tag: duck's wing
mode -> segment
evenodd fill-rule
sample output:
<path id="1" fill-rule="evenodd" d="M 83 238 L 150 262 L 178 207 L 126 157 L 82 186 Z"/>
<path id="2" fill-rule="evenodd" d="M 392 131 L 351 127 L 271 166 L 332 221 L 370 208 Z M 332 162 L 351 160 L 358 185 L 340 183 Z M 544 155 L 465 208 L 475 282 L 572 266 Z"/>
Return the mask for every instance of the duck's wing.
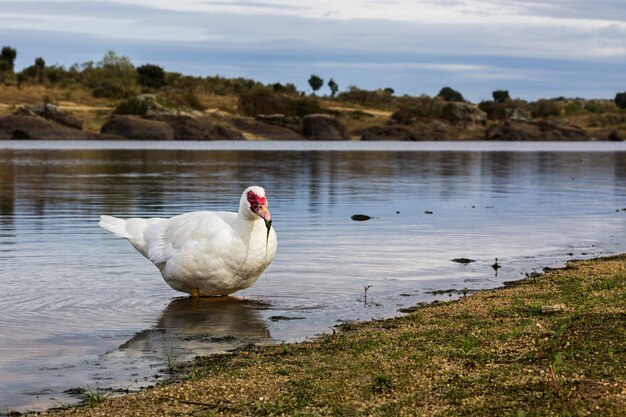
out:
<path id="1" fill-rule="evenodd" d="M 144 231 L 144 238 L 147 244 L 147 257 L 160 268 L 166 263 L 172 261 L 185 261 L 192 258 L 201 250 L 205 256 L 220 256 L 232 239 L 233 231 L 232 224 L 236 218 L 236 213 L 202 211 L 188 213 L 173 217 L 149 227 Z"/>

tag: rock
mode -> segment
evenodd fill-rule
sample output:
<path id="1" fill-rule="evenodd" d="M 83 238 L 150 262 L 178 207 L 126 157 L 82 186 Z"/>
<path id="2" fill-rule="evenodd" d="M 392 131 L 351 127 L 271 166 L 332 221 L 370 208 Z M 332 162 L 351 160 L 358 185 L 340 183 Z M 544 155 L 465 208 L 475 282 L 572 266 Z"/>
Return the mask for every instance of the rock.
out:
<path id="1" fill-rule="evenodd" d="M 456 258 L 451 260 L 451 261 L 457 263 L 466 264 L 475 262 L 475 260 L 467 258 Z"/>
<path id="2" fill-rule="evenodd" d="M 623 141 L 622 137 L 621 136 L 617 130 L 614 130 L 609 133 L 608 138 L 609 141 Z"/>
<path id="3" fill-rule="evenodd" d="M 0 138 L 5 139 L 23 139 L 58 140 L 84 140 L 107 139 L 123 139 L 117 136 L 111 136 L 88 132 L 78 129 L 70 128 L 40 117 L 31 115 L 12 115 L 8 116 L 0 117 Z"/>
<path id="4" fill-rule="evenodd" d="M 191 116 L 187 115 L 166 114 L 154 114 L 144 119 L 154 120 L 167 123 L 173 130 L 175 140 L 215 140 L 211 133 L 213 127 L 211 123 L 203 123 Z"/>
<path id="5" fill-rule="evenodd" d="M 113 115 L 109 121 L 102 126 L 101 133 L 107 134 L 111 134 L 123 137 L 127 139 L 146 140 L 175 140 L 174 129 L 168 123 L 161 121 L 144 119 L 137 116 L 123 115 Z"/>
<path id="6" fill-rule="evenodd" d="M 302 118 L 302 134 L 306 139 L 313 140 L 349 140 L 350 138 L 344 126 L 335 118 L 331 116 L 323 114 L 310 114 Z"/>
<path id="7" fill-rule="evenodd" d="M 462 102 L 449 102 L 443 109 L 443 117 L 448 121 L 453 123 L 474 124 L 484 124 L 487 119 L 487 114 L 481 110 L 475 105 Z"/>
<path id="8" fill-rule="evenodd" d="M 173 129 L 175 140 L 195 140 L 199 141 L 216 140 L 245 140 L 243 133 L 229 125 L 228 122 L 224 121 L 208 116 L 197 116 L 189 114 L 168 114 L 162 113 L 143 117 L 143 119 L 159 121 L 167 123 Z"/>
<path id="9" fill-rule="evenodd" d="M 245 139 L 258 140 L 304 140 L 303 136 L 291 129 L 277 125 L 265 123 L 248 117 L 241 117 L 231 120 L 230 122 L 235 128 L 242 132 Z"/>
<path id="10" fill-rule="evenodd" d="M 213 126 L 212 133 L 216 140 L 244 140 L 246 139 L 243 133 L 232 126 L 225 124 L 216 124 Z"/>
<path id="11" fill-rule="evenodd" d="M 45 103 L 45 102 L 33 106 L 23 105 L 19 106 L 15 114 L 18 115 L 33 115 L 41 117 L 67 127 L 78 129 L 82 129 L 83 121 L 65 113 L 57 106 L 50 103 Z"/>
<path id="12" fill-rule="evenodd" d="M 430 141 L 453 140 L 479 140 L 484 138 L 484 126 L 475 123 L 465 124 L 456 124 L 449 122 L 438 120 L 432 120 L 428 121 L 420 120 L 416 120 L 408 124 L 399 124 L 393 120 L 390 124 L 383 126 L 374 126 L 360 131 L 361 135 L 361 140 L 387 140 L 410 141 Z"/>
<path id="13" fill-rule="evenodd" d="M 542 314 L 552 314 L 564 311 L 568 311 L 566 305 L 562 304 L 555 304 L 553 305 L 543 305 L 540 310 Z"/>
<path id="14" fill-rule="evenodd" d="M 517 106 L 509 108 L 507 108 L 506 112 L 507 116 L 507 119 L 514 120 L 526 120 L 530 119 L 531 116 L 528 110 L 522 108 Z"/>
<path id="15" fill-rule="evenodd" d="M 293 117 L 287 116 L 283 114 L 274 114 L 270 115 L 259 115 L 255 117 L 255 120 L 264 123 L 287 128 L 292 130 L 300 134 L 302 131 L 302 121 L 300 117 Z"/>
<path id="16" fill-rule="evenodd" d="M 580 127 L 573 125 L 544 120 L 536 121 L 510 120 L 500 124 L 494 125 L 488 128 L 485 132 L 485 140 L 518 141 L 581 141 L 590 140 L 589 135 Z"/>
<path id="17" fill-rule="evenodd" d="M 419 140 L 410 129 L 404 126 L 391 125 L 389 126 L 373 126 L 362 131 L 361 140 L 366 141 L 387 141 L 391 140 L 398 141 L 415 141 Z"/>

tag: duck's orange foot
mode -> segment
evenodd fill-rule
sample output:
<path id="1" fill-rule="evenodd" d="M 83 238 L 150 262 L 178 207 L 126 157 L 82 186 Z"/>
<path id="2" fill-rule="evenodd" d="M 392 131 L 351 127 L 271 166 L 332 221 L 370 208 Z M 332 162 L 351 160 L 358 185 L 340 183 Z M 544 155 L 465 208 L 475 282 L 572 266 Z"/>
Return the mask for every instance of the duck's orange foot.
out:
<path id="1" fill-rule="evenodd" d="M 200 292 L 198 288 L 191 288 L 190 291 L 190 295 L 193 297 L 200 297 Z"/>

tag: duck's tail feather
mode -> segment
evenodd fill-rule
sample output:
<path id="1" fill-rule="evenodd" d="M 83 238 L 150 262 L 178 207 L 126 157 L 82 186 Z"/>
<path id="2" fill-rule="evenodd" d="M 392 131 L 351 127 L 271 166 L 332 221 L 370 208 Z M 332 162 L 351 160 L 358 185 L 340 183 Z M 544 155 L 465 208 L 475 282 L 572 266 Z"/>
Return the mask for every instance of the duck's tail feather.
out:
<path id="1" fill-rule="evenodd" d="M 127 220 L 118 218 L 112 216 L 102 215 L 98 224 L 102 228 L 114 234 L 114 235 L 128 239 L 131 239 L 132 237 L 126 229 Z"/>
<path id="2" fill-rule="evenodd" d="M 140 219 L 142 218 L 121 219 L 112 216 L 102 215 L 99 222 L 99 226 L 117 236 L 125 238 L 141 253 L 147 257 L 147 245 L 144 237 L 144 233 L 147 228 L 152 225 L 165 220 L 161 218 Z"/>

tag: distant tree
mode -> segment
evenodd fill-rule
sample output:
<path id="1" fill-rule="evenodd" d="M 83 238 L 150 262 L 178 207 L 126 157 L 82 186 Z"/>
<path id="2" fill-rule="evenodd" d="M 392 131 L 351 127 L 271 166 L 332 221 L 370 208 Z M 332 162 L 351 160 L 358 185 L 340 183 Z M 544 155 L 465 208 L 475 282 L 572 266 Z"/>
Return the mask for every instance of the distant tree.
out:
<path id="1" fill-rule="evenodd" d="M 17 54 L 16 49 L 12 48 L 9 46 L 5 46 L 1 49 L 0 56 L 0 71 L 6 71 L 13 72 L 14 68 L 14 64 Z"/>
<path id="2" fill-rule="evenodd" d="M 388 87 L 383 89 L 384 92 L 390 95 L 394 95 L 395 94 L 395 90 L 392 88 Z"/>
<path id="3" fill-rule="evenodd" d="M 461 102 L 465 100 L 464 99 L 461 93 L 455 90 L 450 87 L 444 87 L 438 92 L 438 97 L 440 97 L 446 101 L 457 101 Z"/>
<path id="4" fill-rule="evenodd" d="M 154 88 L 158 88 L 162 87 L 166 85 L 165 72 L 163 68 L 159 66 L 152 64 L 145 64 L 140 66 L 136 69 L 138 76 L 138 83 L 143 86 L 148 87 Z"/>
<path id="5" fill-rule="evenodd" d="M 509 91 L 507 90 L 496 90 L 492 92 L 493 99 L 495 103 L 504 103 L 510 99 Z"/>
<path id="6" fill-rule="evenodd" d="M 322 87 L 324 83 L 324 80 L 318 76 L 314 74 L 312 74 L 309 79 L 308 82 L 314 92 L 314 93 Z"/>
<path id="7" fill-rule="evenodd" d="M 114 51 L 110 50 L 104 56 L 102 60 L 94 68 L 93 63 L 85 63 L 82 74 L 85 81 L 92 89 L 92 93 L 95 97 L 116 98 L 125 98 L 133 96 L 137 93 L 137 84 L 136 86 L 137 72 L 128 57 L 117 55 Z"/>
<path id="8" fill-rule="evenodd" d="M 45 70 L 46 64 L 44 59 L 40 57 L 39 57 L 35 59 L 35 65 L 38 83 L 43 84 L 45 76 Z"/>
<path id="9" fill-rule="evenodd" d="M 622 109 L 626 109 L 626 92 L 621 92 L 623 93 L 617 93 L 614 100 L 616 105 L 620 108 Z"/>
<path id="10" fill-rule="evenodd" d="M 339 89 L 339 88 L 335 81 L 331 78 L 328 82 L 328 87 L 330 88 L 331 92 L 331 97 L 333 97 L 334 98 L 337 93 Z"/>

